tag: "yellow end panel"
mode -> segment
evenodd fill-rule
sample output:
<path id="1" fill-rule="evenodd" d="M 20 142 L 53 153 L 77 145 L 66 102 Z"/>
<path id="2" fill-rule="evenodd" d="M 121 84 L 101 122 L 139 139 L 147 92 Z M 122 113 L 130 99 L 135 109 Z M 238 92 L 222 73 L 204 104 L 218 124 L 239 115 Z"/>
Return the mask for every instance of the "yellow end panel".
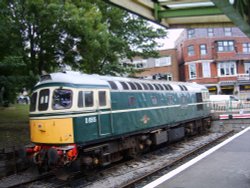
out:
<path id="1" fill-rule="evenodd" d="M 64 119 L 58 119 L 38 120 L 30 120 L 30 127 L 31 141 L 36 143 L 57 144 L 61 144 L 72 143 L 74 142 L 73 127 L 72 118 L 66 118 Z"/>

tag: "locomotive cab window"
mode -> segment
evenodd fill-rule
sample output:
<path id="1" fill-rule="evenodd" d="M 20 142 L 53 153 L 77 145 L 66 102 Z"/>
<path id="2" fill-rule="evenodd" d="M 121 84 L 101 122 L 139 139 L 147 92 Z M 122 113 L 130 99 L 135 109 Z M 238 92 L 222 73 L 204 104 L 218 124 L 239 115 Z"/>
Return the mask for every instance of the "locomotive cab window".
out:
<path id="1" fill-rule="evenodd" d="M 50 90 L 48 89 L 44 89 L 40 91 L 39 94 L 39 99 L 38 110 L 41 111 L 46 111 L 48 109 L 49 99 Z"/>
<path id="2" fill-rule="evenodd" d="M 31 100 L 30 107 L 30 112 L 34 112 L 36 109 L 36 104 L 37 96 L 37 92 L 36 92 L 32 94 L 31 98 L 30 102 Z"/>
<path id="3" fill-rule="evenodd" d="M 202 98 L 202 94 L 200 93 L 196 93 L 196 95 L 197 103 L 202 103 L 203 102 Z M 198 110 L 203 110 L 203 104 L 197 104 L 197 111 Z"/>
<path id="4" fill-rule="evenodd" d="M 107 105 L 107 102 L 106 91 L 100 91 L 98 92 L 99 102 L 99 106 L 102 107 Z"/>
<path id="5" fill-rule="evenodd" d="M 93 107 L 94 105 L 94 98 L 93 91 L 79 91 L 78 98 L 78 107 L 82 108 L 83 107 Z"/>
<path id="6" fill-rule="evenodd" d="M 67 109 L 71 108 L 72 104 L 72 91 L 67 89 L 55 89 L 53 93 L 53 97 L 52 108 L 55 110 Z"/>

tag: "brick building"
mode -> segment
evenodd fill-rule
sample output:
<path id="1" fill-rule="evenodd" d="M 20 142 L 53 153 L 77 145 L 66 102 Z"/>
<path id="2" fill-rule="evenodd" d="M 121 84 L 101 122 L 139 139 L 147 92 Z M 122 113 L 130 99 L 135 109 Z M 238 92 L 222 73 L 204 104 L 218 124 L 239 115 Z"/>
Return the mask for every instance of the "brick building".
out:
<path id="1" fill-rule="evenodd" d="M 179 72 L 177 58 L 177 54 L 176 49 L 170 49 L 166 50 L 160 50 L 159 53 L 159 57 L 157 58 L 153 58 L 143 59 L 140 57 L 135 57 L 132 62 L 128 60 L 123 60 L 122 62 L 124 66 L 129 65 L 133 65 L 135 69 L 140 70 L 141 70 L 140 73 L 135 74 L 134 76 L 139 78 L 148 79 L 162 79 L 172 81 L 178 81 L 179 79 Z"/>
<path id="2" fill-rule="evenodd" d="M 238 28 L 232 27 L 234 28 L 204 28 L 184 30 L 180 37 L 176 42 L 176 46 L 178 53 L 178 59 L 180 71 L 180 80 L 182 81 L 195 82 L 206 85 L 211 93 L 220 94 L 235 94 L 242 98 L 250 97 L 250 39 L 243 34 Z"/>

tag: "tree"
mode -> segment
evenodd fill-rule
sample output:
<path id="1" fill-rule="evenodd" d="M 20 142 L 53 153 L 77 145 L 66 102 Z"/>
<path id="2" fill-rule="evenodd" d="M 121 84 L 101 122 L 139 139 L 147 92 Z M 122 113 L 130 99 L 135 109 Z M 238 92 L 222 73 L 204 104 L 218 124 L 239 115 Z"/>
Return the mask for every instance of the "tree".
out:
<path id="1" fill-rule="evenodd" d="M 124 73 L 132 70 L 123 67 L 119 64 L 119 60 L 123 58 L 127 58 L 131 59 L 135 56 L 150 57 L 154 57 L 158 55 L 155 50 L 158 45 L 154 40 L 166 36 L 166 32 L 162 29 L 155 29 L 146 22 L 145 20 L 120 9 L 109 5 L 100 0 L 97 1 L 89 0 L 85 1 L 85 5 L 80 5 L 80 6 L 88 7 L 88 11 L 92 7 L 97 11 L 95 16 L 96 22 L 95 20 L 96 25 L 90 25 L 89 24 L 82 36 L 86 36 L 87 30 L 92 27 L 95 32 L 91 31 L 89 37 L 85 37 L 84 40 L 79 41 L 79 52 L 82 59 L 79 64 L 82 70 L 89 73 L 110 74 Z M 97 23 L 102 23 L 102 25 L 98 25 Z"/>
<path id="2" fill-rule="evenodd" d="M 32 80 L 27 71 L 26 65 L 24 62 L 24 52 L 22 43 L 22 39 L 18 30 L 18 26 L 15 23 L 11 18 L 12 14 L 7 6 L 7 1 L 1 1 L 0 4 L 0 63 L 0 105 L 8 105 L 9 102 L 14 102 L 16 98 L 16 94 L 20 89 L 21 87 L 25 87 L 31 85 Z"/>
<path id="3" fill-rule="evenodd" d="M 68 64 L 78 69 L 88 73 L 98 73 L 105 74 L 110 70 L 109 66 L 116 67 L 115 72 L 123 71 L 118 63 L 120 58 L 131 58 L 136 55 L 149 56 L 156 55 L 155 50 L 156 45 L 155 38 L 165 37 L 166 33 L 161 29 L 154 29 L 148 25 L 146 21 L 110 5 L 105 3 L 101 0 L 88 0 L 84 1 L 76 0 L 69 1 L 53 0 L 13 0 L 11 1 L 6 1 L 8 8 L 12 14 L 12 20 L 18 28 L 17 33 L 20 33 L 26 54 L 25 61 L 30 69 L 36 74 L 41 74 L 43 70 L 51 72 L 57 67 L 60 62 Z"/>
<path id="4" fill-rule="evenodd" d="M 0 68 L 5 67 L 5 76 L 9 75 L 28 76 L 33 75 L 32 78 L 36 78 L 36 75 L 41 75 L 43 71 L 50 72 L 57 70 L 61 64 L 69 65 L 74 69 L 87 73 L 110 74 L 114 75 L 121 74 L 132 70 L 125 68 L 119 64 L 119 60 L 123 58 L 131 58 L 136 55 L 145 57 L 158 55 L 154 49 L 158 46 L 154 40 L 165 36 L 166 32 L 162 29 L 155 29 L 148 25 L 145 20 L 120 9 L 107 4 L 101 0 L 87 0 L 83 1 L 79 0 L 2 0 L 0 3 Z M 10 71 L 8 67 L 14 65 L 20 72 L 18 73 Z M 5 63 L 15 59 L 11 64 Z"/>

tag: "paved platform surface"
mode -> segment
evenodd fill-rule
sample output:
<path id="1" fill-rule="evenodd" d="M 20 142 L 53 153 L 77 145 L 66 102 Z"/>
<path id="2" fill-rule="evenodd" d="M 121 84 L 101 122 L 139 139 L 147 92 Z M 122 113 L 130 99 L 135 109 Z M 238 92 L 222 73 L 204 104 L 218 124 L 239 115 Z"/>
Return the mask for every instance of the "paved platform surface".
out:
<path id="1" fill-rule="evenodd" d="M 154 187 L 161 188 L 250 188 L 250 128 L 247 128 L 233 137 L 233 138 L 227 140 L 218 146 L 216 146 L 209 151 L 201 157 L 199 156 L 192 160 L 190 165 L 185 164 L 173 171 L 167 174 L 155 181 L 144 187 L 150 188 Z"/>

